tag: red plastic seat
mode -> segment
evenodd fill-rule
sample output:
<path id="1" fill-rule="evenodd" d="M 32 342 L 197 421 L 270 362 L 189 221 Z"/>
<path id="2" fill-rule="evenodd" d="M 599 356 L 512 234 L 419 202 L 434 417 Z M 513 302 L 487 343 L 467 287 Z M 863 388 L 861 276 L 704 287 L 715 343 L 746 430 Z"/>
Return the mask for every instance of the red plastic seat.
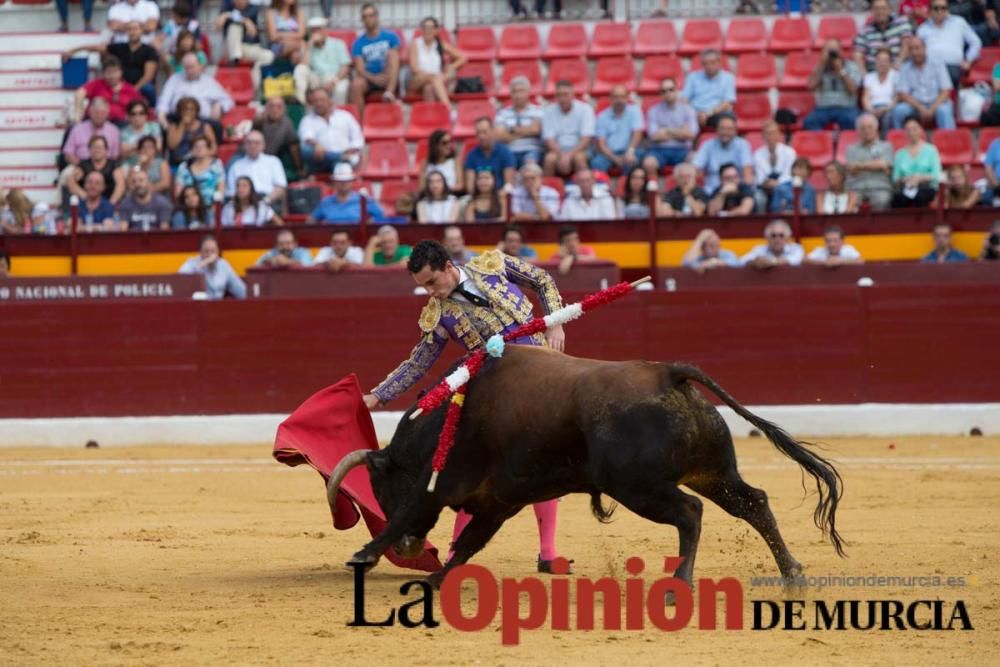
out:
<path id="1" fill-rule="evenodd" d="M 461 28 L 458 32 L 456 47 L 465 54 L 470 61 L 491 61 L 497 57 L 497 44 L 494 32 L 492 27 L 481 27 L 471 26 Z"/>
<path id="2" fill-rule="evenodd" d="M 758 148 L 762 147 L 765 143 L 761 132 L 757 131 L 753 131 L 742 134 L 743 138 L 750 144 L 751 152 L 755 152 Z"/>
<path id="3" fill-rule="evenodd" d="M 550 187 L 557 191 L 561 201 L 565 196 L 565 185 L 564 180 L 558 177 L 551 176 L 549 177 L 543 177 L 542 183 L 546 186 Z"/>
<path id="4" fill-rule="evenodd" d="M 411 181 L 394 179 L 382 181 L 378 200 L 383 211 L 386 215 L 391 216 L 396 215 L 395 204 L 403 194 L 416 192 L 416 183 Z"/>
<path id="5" fill-rule="evenodd" d="M 588 42 L 586 31 L 583 25 L 579 23 L 558 23 L 551 26 L 543 58 L 547 60 L 582 57 L 586 55 Z"/>
<path id="6" fill-rule="evenodd" d="M 634 63 L 630 56 L 623 57 L 605 57 L 596 62 L 594 82 L 591 91 L 592 95 L 599 95 L 608 94 L 615 86 L 624 85 L 629 92 L 635 91 L 637 86 L 637 75 Z"/>
<path id="7" fill-rule="evenodd" d="M 801 92 L 796 91 L 794 92 L 780 92 L 777 105 L 777 110 L 786 109 L 792 111 L 797 115 L 797 122 L 792 128 L 797 128 L 801 127 L 803 119 L 815 108 L 815 97 L 814 93 L 805 91 Z"/>
<path id="8" fill-rule="evenodd" d="M 847 148 L 850 146 L 858 143 L 859 139 L 857 131 L 853 130 L 841 130 L 838 136 L 837 141 L 836 160 L 842 163 L 846 163 L 846 156 Z"/>
<path id="9" fill-rule="evenodd" d="M 723 49 L 727 53 L 735 54 L 757 52 L 762 52 L 766 50 L 768 39 L 767 27 L 762 19 L 735 19 L 731 21 L 726 32 Z"/>
<path id="10" fill-rule="evenodd" d="M 714 19 L 700 19 L 698 20 L 689 20 L 685 25 L 682 35 L 681 43 L 678 49 L 678 54 L 686 56 L 693 56 L 708 48 L 721 50 L 723 45 L 723 36 L 719 22 Z"/>
<path id="11" fill-rule="evenodd" d="M 675 27 L 672 21 L 664 20 L 648 20 L 640 23 L 637 29 L 633 49 L 634 55 L 642 57 L 658 56 L 675 53 L 679 47 Z"/>
<path id="12" fill-rule="evenodd" d="M 331 30 L 327 30 L 327 35 L 336 38 L 341 39 L 345 44 L 349 54 L 353 44 L 357 36 L 357 32 L 350 30 Z"/>
<path id="13" fill-rule="evenodd" d="M 495 93 L 496 83 L 494 71 L 492 62 L 479 61 L 467 63 L 458 71 L 457 76 L 463 78 L 480 77 L 484 87 L 484 92 L 480 93 L 453 93 L 451 98 L 458 99 L 481 99 L 489 97 Z"/>
<path id="14" fill-rule="evenodd" d="M 589 58 L 598 58 L 606 56 L 614 56 L 631 55 L 633 47 L 633 41 L 630 23 L 610 23 L 598 22 L 595 26 L 588 53 Z"/>
<path id="15" fill-rule="evenodd" d="M 362 176 L 367 179 L 378 180 L 390 178 L 405 178 L 410 172 L 409 157 L 405 143 L 399 140 L 393 141 L 374 141 L 368 144 L 368 154 Z"/>
<path id="16" fill-rule="evenodd" d="M 496 109 L 489 100 L 462 100 L 457 103 L 456 121 L 452 131 L 452 136 L 456 139 L 463 139 L 475 136 L 475 123 L 477 119 L 484 117 L 495 119 Z"/>
<path id="17" fill-rule="evenodd" d="M 451 110 L 449 105 L 441 102 L 432 102 L 423 101 L 415 103 L 411 106 L 409 124 L 404 137 L 408 140 L 416 140 L 430 135 L 434 130 L 441 129 L 450 130 L 452 125 L 451 118 Z"/>
<path id="18" fill-rule="evenodd" d="M 248 120 L 253 121 L 256 115 L 255 111 L 251 108 L 247 106 L 236 106 L 222 116 L 221 121 L 224 130 L 231 128 L 235 129 L 240 123 Z M 243 139 L 238 137 L 234 131 L 231 135 L 227 130 L 224 134 L 223 141 L 240 143 Z"/>
<path id="19" fill-rule="evenodd" d="M 853 16 L 842 15 L 840 16 L 823 16 L 820 20 L 815 41 L 815 48 L 821 49 L 825 42 L 831 39 L 837 39 L 840 43 L 842 49 L 846 51 L 852 48 L 854 39 L 858 32 L 857 25 Z"/>
<path id="20" fill-rule="evenodd" d="M 906 146 L 907 142 L 907 137 L 904 129 L 891 129 L 886 134 L 885 140 L 892 146 L 894 152 L 899 150 Z"/>
<path id="21" fill-rule="evenodd" d="M 772 26 L 771 37 L 768 50 L 773 53 L 783 53 L 808 50 L 813 46 L 813 35 L 808 18 L 804 17 L 778 17 Z"/>
<path id="22" fill-rule="evenodd" d="M 969 72 L 966 77 L 966 82 L 970 84 L 981 81 L 992 85 L 993 77 L 993 71 L 994 65 L 1000 61 L 1000 47 L 989 47 L 982 49 L 978 58 L 973 64 Z"/>
<path id="23" fill-rule="evenodd" d="M 400 139 L 404 133 L 404 124 L 403 109 L 400 104 L 392 103 L 372 103 L 365 106 L 362 127 L 366 140 L 391 139 Z"/>
<path id="24" fill-rule="evenodd" d="M 792 134 L 790 146 L 796 151 L 797 156 L 807 158 L 814 169 L 820 169 L 834 158 L 834 146 L 832 133 L 827 131 L 799 131 Z"/>
<path id="25" fill-rule="evenodd" d="M 971 131 L 965 128 L 951 130 L 939 129 L 934 131 L 931 140 L 938 150 L 943 166 L 960 165 L 967 165 L 975 161 L 975 148 Z"/>
<path id="26" fill-rule="evenodd" d="M 663 55 L 659 56 L 650 56 L 645 59 L 638 90 L 642 93 L 659 93 L 659 88 L 662 81 L 667 78 L 673 78 L 678 89 L 682 89 L 684 82 L 684 73 L 680 59 L 675 56 Z"/>
<path id="27" fill-rule="evenodd" d="M 1000 137 L 1000 127 L 981 127 L 979 130 L 978 147 L 977 162 L 983 162 L 986 154 L 992 142 Z"/>
<path id="28" fill-rule="evenodd" d="M 811 73 L 818 65 L 822 54 L 817 51 L 797 52 L 786 55 L 784 63 L 784 70 L 778 84 L 779 89 L 783 91 L 790 90 L 807 90 L 806 82 Z"/>
<path id="29" fill-rule="evenodd" d="M 736 86 L 738 92 L 749 91 L 765 91 L 777 86 L 777 71 L 774 57 L 769 54 L 745 53 L 738 57 L 736 72 Z"/>
<path id="30" fill-rule="evenodd" d="M 336 109 L 342 110 L 350 113 L 359 124 L 361 123 L 361 119 L 358 110 L 356 106 L 352 104 L 336 104 Z"/>
<path id="31" fill-rule="evenodd" d="M 237 143 L 222 143 L 217 146 L 217 152 L 216 154 L 219 159 L 224 165 L 228 165 L 241 146 Z"/>
<path id="32" fill-rule="evenodd" d="M 517 60 L 505 62 L 498 95 L 502 98 L 510 98 L 510 81 L 519 76 L 525 76 L 530 81 L 530 95 L 535 96 L 541 95 L 543 90 L 543 77 L 540 65 L 538 60 Z"/>
<path id="33" fill-rule="evenodd" d="M 250 69 L 228 67 L 230 68 L 220 67 L 216 70 L 215 78 L 222 88 L 227 91 L 237 105 L 246 105 L 255 98 L 255 89 Z"/>
<path id="34" fill-rule="evenodd" d="M 760 131 L 765 123 L 771 120 L 773 116 L 769 94 L 765 92 L 751 92 L 738 94 L 733 109 L 737 119 L 737 127 L 740 132 L 755 131 Z"/>
<path id="35" fill-rule="evenodd" d="M 534 60 L 540 58 L 542 54 L 541 41 L 537 29 L 534 25 L 507 25 L 502 31 L 499 44 L 498 57 L 500 61 L 515 60 Z"/>
<path id="36" fill-rule="evenodd" d="M 575 91 L 578 95 L 590 92 L 590 72 L 586 61 L 581 58 L 555 60 L 550 63 L 548 79 L 545 88 L 545 95 L 554 95 L 556 83 L 561 80 L 567 80 L 573 83 Z"/>

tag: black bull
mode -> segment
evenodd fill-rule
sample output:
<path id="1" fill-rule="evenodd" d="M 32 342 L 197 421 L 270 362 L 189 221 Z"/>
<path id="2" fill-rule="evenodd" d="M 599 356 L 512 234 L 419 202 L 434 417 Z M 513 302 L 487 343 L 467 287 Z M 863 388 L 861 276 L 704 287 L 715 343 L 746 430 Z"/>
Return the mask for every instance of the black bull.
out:
<path id="1" fill-rule="evenodd" d="M 366 464 L 376 496 L 388 519 L 386 528 L 351 559 L 373 565 L 390 546 L 409 556 L 416 556 L 445 506 L 465 511 L 474 517 L 453 546 L 455 557 L 431 578 L 438 584 L 448 569 L 466 562 L 487 544 L 505 522 L 529 504 L 573 493 L 589 493 L 595 517 L 607 521 L 612 510 L 603 509 L 600 496 L 605 494 L 647 520 L 675 526 L 679 533 L 679 553 L 684 559 L 674 575 L 691 583 L 701 526 L 702 501 L 680 489 L 682 484 L 754 527 L 770 547 L 782 575 L 789 579 L 801 573 L 801 567 L 786 548 L 764 491 L 749 486 L 739 475 L 731 434 L 719 412 L 689 382 L 699 382 L 760 431 L 784 454 L 798 463 L 814 481 L 819 496 L 813 519 L 841 556 L 844 544 L 834 525 L 843 485 L 835 467 L 777 426 L 749 412 L 705 374 L 693 366 L 638 361 L 614 362 L 580 359 L 537 347 L 509 345 L 502 359 L 490 364 L 470 383 L 454 445 L 434 492 L 427 492 L 432 460 L 444 419 L 445 406 L 411 421 L 408 413 L 402 419 L 389 446 L 377 452 L 365 451 L 348 454 L 331 474 L 327 491 L 331 502 L 349 469 Z"/>

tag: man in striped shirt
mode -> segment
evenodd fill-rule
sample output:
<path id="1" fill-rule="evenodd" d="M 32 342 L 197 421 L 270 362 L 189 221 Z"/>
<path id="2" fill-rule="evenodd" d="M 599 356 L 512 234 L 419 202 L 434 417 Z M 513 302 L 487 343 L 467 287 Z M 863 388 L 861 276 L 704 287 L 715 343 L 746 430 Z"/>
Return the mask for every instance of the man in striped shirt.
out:
<path id="1" fill-rule="evenodd" d="M 872 19 L 860 30 L 854 40 L 853 48 L 855 61 L 863 71 L 875 71 L 875 58 L 879 50 L 888 49 L 892 55 L 894 67 L 899 68 L 908 55 L 907 43 L 909 37 L 913 35 L 912 26 L 906 17 L 893 14 L 888 0 L 872 0 Z"/>

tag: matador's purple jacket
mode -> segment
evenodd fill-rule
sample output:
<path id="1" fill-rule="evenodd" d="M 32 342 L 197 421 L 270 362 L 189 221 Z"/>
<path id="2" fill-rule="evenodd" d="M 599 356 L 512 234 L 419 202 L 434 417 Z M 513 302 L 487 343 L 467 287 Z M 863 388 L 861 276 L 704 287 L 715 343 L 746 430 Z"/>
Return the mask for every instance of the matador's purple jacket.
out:
<path id="1" fill-rule="evenodd" d="M 424 376 L 438 358 L 451 337 L 469 351 L 479 348 L 493 335 L 506 332 L 532 319 L 532 303 L 517 286 L 526 286 L 536 290 L 546 315 L 562 307 L 562 301 L 552 277 L 545 271 L 495 249 L 475 258 L 461 267 L 476 287 L 489 301 L 490 307 L 477 306 L 460 299 L 431 297 L 420 316 L 418 323 L 423 336 L 408 358 L 386 377 L 372 392 L 382 403 L 389 402 L 405 392 Z M 545 337 L 541 334 L 532 337 L 516 339 L 514 343 L 545 345 Z"/>

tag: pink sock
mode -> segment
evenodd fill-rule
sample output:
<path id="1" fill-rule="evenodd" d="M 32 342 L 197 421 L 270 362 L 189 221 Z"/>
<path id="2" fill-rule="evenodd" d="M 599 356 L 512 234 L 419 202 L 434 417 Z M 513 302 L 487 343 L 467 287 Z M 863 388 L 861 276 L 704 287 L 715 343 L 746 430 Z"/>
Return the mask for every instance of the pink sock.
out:
<path id="1" fill-rule="evenodd" d="M 454 545 L 465 528 L 472 519 L 472 516 L 460 510 L 457 514 L 453 530 L 453 534 L 447 559 L 449 562 L 454 555 Z"/>
<path id="2" fill-rule="evenodd" d="M 538 524 L 540 543 L 540 559 L 545 560 L 553 560 L 557 555 L 555 544 L 555 540 L 557 524 L 557 515 L 558 499 L 533 504 L 533 507 Z"/>

